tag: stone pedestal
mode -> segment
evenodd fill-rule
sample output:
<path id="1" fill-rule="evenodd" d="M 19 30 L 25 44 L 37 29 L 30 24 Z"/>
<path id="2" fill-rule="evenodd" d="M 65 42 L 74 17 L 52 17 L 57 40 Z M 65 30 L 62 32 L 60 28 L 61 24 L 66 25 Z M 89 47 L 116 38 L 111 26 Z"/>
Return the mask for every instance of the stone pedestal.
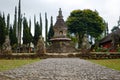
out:
<path id="1" fill-rule="evenodd" d="M 85 34 L 82 41 L 82 47 L 81 52 L 84 53 L 89 53 L 91 46 L 89 42 L 86 34 Z"/>
<path id="2" fill-rule="evenodd" d="M 6 36 L 5 43 L 3 45 L 3 54 L 11 54 L 12 52 L 10 43 L 9 36 Z"/>
<path id="3" fill-rule="evenodd" d="M 62 41 L 64 40 L 60 41 L 61 40 L 57 41 L 53 41 L 52 45 L 47 49 L 47 52 L 52 53 L 64 53 L 75 52 L 76 51 L 74 47 L 74 45 L 71 45 L 71 41 Z"/>
<path id="4" fill-rule="evenodd" d="M 45 48 L 45 46 L 43 38 L 40 36 L 40 38 L 37 44 L 37 48 L 36 53 L 39 55 L 46 53 Z"/>

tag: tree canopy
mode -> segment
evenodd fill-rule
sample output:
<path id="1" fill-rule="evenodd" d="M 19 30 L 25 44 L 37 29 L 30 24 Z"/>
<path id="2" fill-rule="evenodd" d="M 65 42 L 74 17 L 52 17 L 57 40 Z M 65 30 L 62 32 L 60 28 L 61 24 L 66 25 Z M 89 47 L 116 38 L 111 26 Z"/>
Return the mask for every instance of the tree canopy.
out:
<path id="1" fill-rule="evenodd" d="M 99 16 L 98 12 L 97 11 L 93 11 L 89 9 L 86 9 L 82 10 L 75 10 L 71 12 L 69 17 L 67 19 L 66 23 L 68 27 L 68 31 L 71 33 L 75 33 L 73 34 L 78 35 L 79 45 L 81 43 L 80 39 L 82 39 L 83 35 L 86 34 L 90 36 L 95 38 L 99 37 L 101 33 L 105 30 L 105 26 L 103 18 Z"/>

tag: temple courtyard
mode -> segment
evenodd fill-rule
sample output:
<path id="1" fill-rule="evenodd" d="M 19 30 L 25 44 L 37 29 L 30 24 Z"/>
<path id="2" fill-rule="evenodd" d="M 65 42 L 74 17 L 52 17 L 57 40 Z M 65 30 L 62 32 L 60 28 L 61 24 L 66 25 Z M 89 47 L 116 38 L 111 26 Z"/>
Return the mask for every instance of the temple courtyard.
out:
<path id="1" fill-rule="evenodd" d="M 4 71 L 0 72 L 0 80 L 120 80 L 120 72 L 115 70 L 104 67 L 97 64 L 95 64 L 89 61 L 77 58 L 47 58 L 49 59 L 44 59 L 34 63 L 22 66 L 22 67 L 6 71 Z"/>

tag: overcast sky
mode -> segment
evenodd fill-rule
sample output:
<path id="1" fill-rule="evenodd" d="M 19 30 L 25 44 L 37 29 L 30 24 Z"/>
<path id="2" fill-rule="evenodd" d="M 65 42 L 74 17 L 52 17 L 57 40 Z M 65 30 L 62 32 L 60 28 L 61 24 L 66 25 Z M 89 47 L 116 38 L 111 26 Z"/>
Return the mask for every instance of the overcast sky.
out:
<path id="1" fill-rule="evenodd" d="M 22 9 L 21 7 L 22 11 L 22 14 L 26 13 L 25 14 L 25 15 L 28 19 L 31 18 L 33 22 L 34 13 L 39 21 L 39 13 L 41 12 L 43 20 L 44 23 L 44 14 L 46 11 L 48 15 L 48 19 L 50 23 L 50 16 L 53 16 L 54 20 L 53 19 L 54 23 L 56 20 L 56 16 L 58 15 L 58 11 L 60 7 L 61 8 L 63 12 L 64 20 L 66 20 L 68 16 L 69 16 L 71 11 L 77 9 L 83 9 L 81 10 L 86 9 L 96 10 L 98 11 L 100 16 L 104 18 L 103 19 L 107 22 L 108 22 L 110 31 L 112 27 L 116 25 L 117 25 L 117 21 L 119 20 L 120 12 L 120 0 L 21 0 L 22 4 L 21 2 Z M 9 12 L 10 13 L 11 19 L 11 23 L 13 23 L 14 15 L 14 10 L 15 6 L 18 6 L 18 0 L 0 0 L 0 10 L 1 12 L 5 12 L 6 16 Z M 32 32 L 34 31 L 32 27 Z M 33 26 L 33 23 L 32 24 Z"/>

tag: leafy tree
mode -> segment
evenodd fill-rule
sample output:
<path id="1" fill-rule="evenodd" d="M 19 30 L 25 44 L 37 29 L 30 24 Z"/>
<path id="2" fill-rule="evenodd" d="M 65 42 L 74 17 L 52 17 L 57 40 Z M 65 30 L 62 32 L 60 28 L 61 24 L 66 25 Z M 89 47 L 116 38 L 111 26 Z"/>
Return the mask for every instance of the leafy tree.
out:
<path id="1" fill-rule="evenodd" d="M 66 22 L 68 26 L 68 29 L 70 33 L 73 33 L 77 36 L 78 40 L 79 48 L 80 48 L 82 41 L 83 36 L 86 32 L 86 34 L 92 36 L 90 37 L 94 37 L 97 41 L 97 39 L 100 35 L 105 29 L 105 25 L 103 20 L 102 17 L 100 17 L 97 11 L 94 11 L 87 9 L 83 10 L 76 10 L 72 11 Z"/>
<path id="2" fill-rule="evenodd" d="M 51 21 L 50 28 L 48 34 L 48 39 L 50 42 L 50 39 L 54 36 L 53 23 L 53 17 L 51 15 Z"/>
<path id="3" fill-rule="evenodd" d="M 0 12 L 0 49 L 2 54 L 2 46 L 5 40 L 6 33 L 5 20 L 4 15 L 3 18 Z"/>

